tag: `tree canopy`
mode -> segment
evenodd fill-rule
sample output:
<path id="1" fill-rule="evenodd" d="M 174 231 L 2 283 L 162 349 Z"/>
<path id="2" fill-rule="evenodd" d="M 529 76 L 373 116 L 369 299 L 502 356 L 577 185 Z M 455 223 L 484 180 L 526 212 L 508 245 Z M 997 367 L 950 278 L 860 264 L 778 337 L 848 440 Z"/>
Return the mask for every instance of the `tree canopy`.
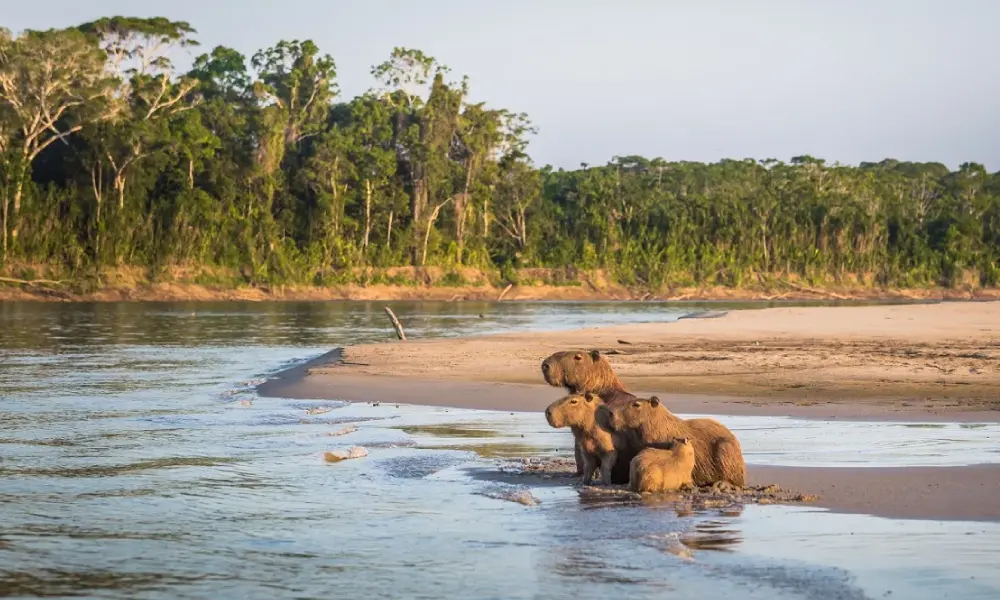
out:
<path id="1" fill-rule="evenodd" d="M 222 45 L 196 57 L 190 72 L 179 73 L 170 58 L 171 49 L 197 47 L 196 30 L 186 22 L 115 16 L 67 29 L 0 34 L 0 271 L 35 265 L 81 277 L 112 268 L 218 267 L 237 271 L 246 283 L 321 283 L 345 279 L 356 267 L 465 266 L 504 272 L 533 267 L 602 269 L 623 284 L 656 288 L 668 285 L 743 285 L 789 276 L 823 285 L 839 282 L 886 287 L 997 285 L 1000 280 L 1000 176 L 971 161 L 952 171 L 938 163 L 910 163 L 891 159 L 848 166 L 805 155 L 782 160 L 724 160 L 709 164 L 630 156 L 612 157 L 608 164 L 568 170 L 533 165 L 527 142 L 536 129 L 526 114 L 469 100 L 470 81 L 416 48 L 392 48 L 385 62 L 371 67 L 372 89 L 352 99 L 339 96 L 335 60 L 309 40 L 280 41 L 248 58 Z"/>

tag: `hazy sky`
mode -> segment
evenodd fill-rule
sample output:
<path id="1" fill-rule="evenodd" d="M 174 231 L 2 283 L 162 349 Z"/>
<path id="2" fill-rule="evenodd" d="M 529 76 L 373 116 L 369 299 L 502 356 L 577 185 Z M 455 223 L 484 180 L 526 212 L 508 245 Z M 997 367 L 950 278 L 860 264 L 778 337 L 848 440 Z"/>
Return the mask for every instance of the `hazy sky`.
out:
<path id="1" fill-rule="evenodd" d="M 186 67 L 195 54 L 222 43 L 248 55 L 281 39 L 311 39 L 336 59 L 341 93 L 348 98 L 371 87 L 370 66 L 383 61 L 395 46 L 417 47 L 470 78 L 473 100 L 528 113 L 540 130 L 530 149 L 536 163 L 574 168 L 582 162 L 601 165 L 615 155 L 638 154 L 675 160 L 715 161 L 721 158 L 789 158 L 802 153 L 851 164 L 885 158 L 942 162 L 953 168 L 965 161 L 983 162 L 992 172 L 1000 167 L 1000 36 L 994 34 L 1000 18 L 1000 0 L 604 0 L 407 0 L 244 0 L 170 0 L 166 3 L 136 0 L 0 0 L 0 25 L 14 30 L 68 26 L 106 15 L 163 16 L 192 23 L 202 47 L 183 59 Z"/>

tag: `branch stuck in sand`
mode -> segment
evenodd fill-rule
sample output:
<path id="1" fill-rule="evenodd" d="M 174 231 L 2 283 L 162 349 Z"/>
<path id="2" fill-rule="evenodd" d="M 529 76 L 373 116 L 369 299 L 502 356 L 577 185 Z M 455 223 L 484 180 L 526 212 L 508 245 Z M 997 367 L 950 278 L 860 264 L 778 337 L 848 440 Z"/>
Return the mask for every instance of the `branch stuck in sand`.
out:
<path id="1" fill-rule="evenodd" d="M 499 295 L 497 299 L 498 302 L 502 300 L 508 292 L 512 289 L 513 285 L 513 283 L 509 283 L 505 288 Z"/>
<path id="2" fill-rule="evenodd" d="M 387 305 L 383 308 L 389 317 L 399 339 L 405 341 L 406 339 L 405 334 L 401 325 L 399 321 L 391 309 Z"/>

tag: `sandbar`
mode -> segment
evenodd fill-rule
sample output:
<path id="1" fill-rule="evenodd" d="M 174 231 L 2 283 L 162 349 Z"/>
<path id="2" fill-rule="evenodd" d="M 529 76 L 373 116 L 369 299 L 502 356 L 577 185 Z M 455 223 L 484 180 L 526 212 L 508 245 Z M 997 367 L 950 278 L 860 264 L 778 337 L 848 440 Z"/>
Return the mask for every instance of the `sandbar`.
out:
<path id="1" fill-rule="evenodd" d="M 627 387 L 640 395 L 658 394 L 674 412 L 688 414 L 793 416 L 802 418 L 883 420 L 930 422 L 1000 422 L 1000 301 L 885 306 L 797 307 L 731 311 L 723 317 L 581 329 L 357 345 L 334 350 L 306 364 L 278 374 L 257 388 L 261 396 L 389 402 L 512 411 L 539 411 L 563 393 L 542 383 L 539 365 L 544 356 L 561 349 L 597 349 L 606 354 Z M 773 483 L 821 496 L 818 505 L 836 510 L 902 518 L 1000 520 L 1000 465 L 905 468 L 798 468 L 749 465 L 752 483 Z"/>

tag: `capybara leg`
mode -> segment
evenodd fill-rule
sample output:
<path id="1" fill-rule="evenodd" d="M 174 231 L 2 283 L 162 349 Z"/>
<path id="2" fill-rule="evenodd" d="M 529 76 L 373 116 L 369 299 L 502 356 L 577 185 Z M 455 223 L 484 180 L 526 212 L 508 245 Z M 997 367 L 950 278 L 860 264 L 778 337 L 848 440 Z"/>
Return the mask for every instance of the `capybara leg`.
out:
<path id="1" fill-rule="evenodd" d="M 633 459 L 630 463 L 628 486 L 628 489 L 634 492 L 639 492 L 638 464 L 636 459 Z"/>
<path id="2" fill-rule="evenodd" d="M 731 439 L 721 440 L 715 445 L 715 463 L 720 471 L 719 475 L 721 479 L 741 488 L 745 486 L 746 480 L 746 468 L 740 445 L 738 441 Z"/>
<path id="3" fill-rule="evenodd" d="M 574 451 L 576 466 L 576 470 L 575 475 L 580 476 L 584 473 L 584 460 L 582 455 L 582 451 L 580 445 L 578 441 L 574 440 Z"/>
<path id="4" fill-rule="evenodd" d="M 616 452 L 610 452 L 603 455 L 601 459 L 600 469 L 601 483 L 603 485 L 610 485 L 612 482 L 612 475 L 614 467 L 617 461 L 617 456 Z"/>
<path id="5" fill-rule="evenodd" d="M 616 451 L 616 459 L 611 474 L 611 482 L 614 484 L 627 484 L 629 480 L 630 462 L 631 459 L 627 457 L 623 457 L 621 452 Z"/>
<path id="6" fill-rule="evenodd" d="M 583 455 L 583 475 L 581 481 L 583 485 L 589 485 L 594 475 L 594 473 L 597 468 L 597 462 L 592 455 L 585 453 Z"/>

